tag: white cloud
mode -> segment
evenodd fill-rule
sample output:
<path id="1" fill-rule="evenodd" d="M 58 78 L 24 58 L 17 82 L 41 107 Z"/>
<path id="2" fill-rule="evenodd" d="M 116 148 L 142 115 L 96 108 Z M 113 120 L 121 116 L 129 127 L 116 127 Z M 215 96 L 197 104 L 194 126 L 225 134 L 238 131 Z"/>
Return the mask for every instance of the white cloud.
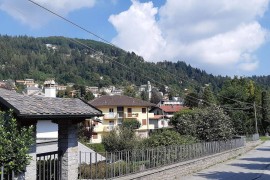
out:
<path id="1" fill-rule="evenodd" d="M 35 5 L 28 1 L 16 0 L 0 0 L 0 10 L 4 11 L 16 19 L 19 20 L 23 23 L 35 28 L 35 27 L 39 27 L 50 20 L 53 16 L 39 7 Z M 95 3 L 96 0 L 52 0 L 35 0 L 33 1 L 63 16 L 65 16 L 69 13 L 76 10 L 87 7 L 93 7 Z"/>
<path id="2" fill-rule="evenodd" d="M 141 54 L 147 59 L 153 58 L 160 48 L 164 46 L 164 40 L 161 35 L 161 32 L 157 25 L 155 20 L 155 16 L 159 10 L 153 7 L 153 2 L 144 3 L 140 3 L 134 0 L 132 5 L 128 10 L 117 15 L 111 15 L 109 20 L 115 27 L 118 34 L 112 41 L 114 43 L 121 46 L 122 48 L 127 50 L 137 52 L 135 53 Z"/>
<path id="3" fill-rule="evenodd" d="M 112 41 L 124 49 L 129 51 L 133 51 L 144 57 L 146 60 L 153 61 L 170 60 L 174 61 L 183 59 L 188 63 L 201 68 L 205 68 L 210 72 L 221 74 L 231 74 L 243 71 L 254 71 L 259 65 L 258 59 L 254 55 L 255 52 L 266 40 L 268 32 L 256 21 L 263 16 L 268 7 L 269 0 L 236 0 L 232 1 L 222 0 L 206 0 L 202 1 L 194 0 L 167 0 L 165 4 L 159 9 L 155 8 L 151 2 L 143 3 L 133 0 L 131 6 L 128 10 L 116 15 L 110 16 L 110 21 L 116 29 L 118 34 Z"/>

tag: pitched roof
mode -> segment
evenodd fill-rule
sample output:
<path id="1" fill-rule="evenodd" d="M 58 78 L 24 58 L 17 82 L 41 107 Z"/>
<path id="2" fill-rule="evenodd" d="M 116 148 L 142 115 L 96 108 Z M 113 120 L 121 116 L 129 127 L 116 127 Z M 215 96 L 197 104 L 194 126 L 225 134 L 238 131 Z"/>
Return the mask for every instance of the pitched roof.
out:
<path id="1" fill-rule="evenodd" d="M 165 112 L 177 112 L 183 109 L 185 109 L 187 108 L 179 105 L 165 105 L 163 106 L 158 107 L 163 110 Z"/>
<path id="2" fill-rule="evenodd" d="M 96 107 L 111 106 L 137 106 L 148 107 L 155 106 L 155 104 L 150 103 L 146 101 L 144 101 L 140 99 L 130 97 L 122 95 L 115 95 L 113 96 L 105 95 L 98 98 L 97 98 L 89 102 L 92 105 Z"/>
<path id="3" fill-rule="evenodd" d="M 165 118 L 170 118 L 168 116 L 164 115 L 154 115 L 154 117 L 148 119 L 155 120 L 159 120 Z"/>
<path id="4" fill-rule="evenodd" d="M 53 98 L 45 97 L 27 96 L 11 91 L 6 90 L 0 88 L 0 105 L 5 107 L 9 109 L 13 109 L 15 113 L 18 117 L 25 118 L 47 119 L 60 118 L 76 118 L 74 117 L 87 118 L 92 117 L 95 115 L 101 115 L 102 112 L 88 104 L 79 99 L 65 98 Z"/>

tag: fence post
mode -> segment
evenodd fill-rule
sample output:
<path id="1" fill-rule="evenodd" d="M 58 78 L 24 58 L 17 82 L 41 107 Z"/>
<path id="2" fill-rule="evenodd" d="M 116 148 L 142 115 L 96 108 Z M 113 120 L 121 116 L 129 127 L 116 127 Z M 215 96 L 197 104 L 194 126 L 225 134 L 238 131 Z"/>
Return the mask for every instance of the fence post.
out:
<path id="1" fill-rule="evenodd" d="M 2 165 L 1 168 L 1 180 L 5 179 L 4 178 L 4 165 Z"/>

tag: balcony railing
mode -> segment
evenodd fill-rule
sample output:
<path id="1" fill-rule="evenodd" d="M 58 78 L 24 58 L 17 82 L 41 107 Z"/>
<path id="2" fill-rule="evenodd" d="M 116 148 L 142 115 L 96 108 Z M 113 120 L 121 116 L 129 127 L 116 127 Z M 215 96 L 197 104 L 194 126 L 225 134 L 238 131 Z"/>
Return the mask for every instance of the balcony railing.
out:
<path id="1" fill-rule="evenodd" d="M 119 116 L 118 115 L 117 113 L 108 113 L 110 114 L 105 114 L 104 117 L 104 119 L 115 119 Z"/>
<path id="2" fill-rule="evenodd" d="M 103 130 L 103 126 L 101 125 L 96 125 L 95 127 L 94 125 L 93 131 L 96 132 L 102 132 Z"/>
<path id="3" fill-rule="evenodd" d="M 139 114 L 137 113 L 125 113 L 125 118 L 138 118 Z"/>
<path id="4" fill-rule="evenodd" d="M 104 126 L 104 130 L 105 132 L 109 132 L 113 130 L 115 127 L 116 126 L 110 125 L 106 126 Z"/>

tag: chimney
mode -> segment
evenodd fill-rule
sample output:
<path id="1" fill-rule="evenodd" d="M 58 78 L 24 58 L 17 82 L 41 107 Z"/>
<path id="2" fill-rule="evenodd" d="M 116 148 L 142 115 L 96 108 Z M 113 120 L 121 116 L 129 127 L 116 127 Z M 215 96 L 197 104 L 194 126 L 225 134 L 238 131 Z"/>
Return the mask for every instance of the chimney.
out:
<path id="1" fill-rule="evenodd" d="M 47 80 L 44 82 L 45 96 L 46 97 L 51 97 L 55 98 L 56 96 L 56 89 L 55 82 L 52 78 L 51 80 Z"/>

